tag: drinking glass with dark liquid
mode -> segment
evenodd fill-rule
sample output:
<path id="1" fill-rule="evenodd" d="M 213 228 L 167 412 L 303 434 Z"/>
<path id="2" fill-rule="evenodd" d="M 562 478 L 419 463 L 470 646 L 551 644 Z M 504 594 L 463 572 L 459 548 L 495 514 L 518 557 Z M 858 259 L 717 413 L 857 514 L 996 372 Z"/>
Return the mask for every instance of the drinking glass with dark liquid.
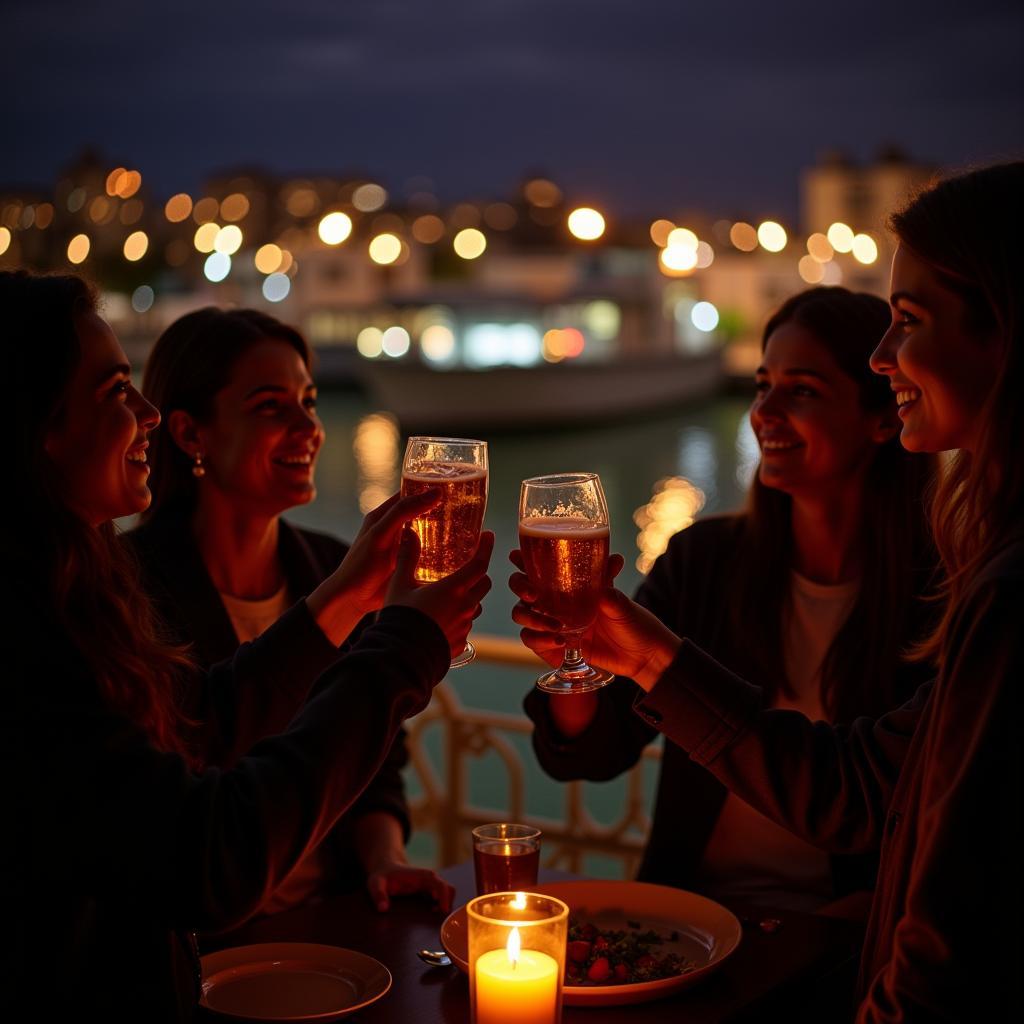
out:
<path id="1" fill-rule="evenodd" d="M 614 675 L 583 660 L 580 639 L 594 621 L 606 580 L 610 540 L 609 519 L 606 500 L 597 473 L 570 473 L 532 478 L 522 482 L 519 515 L 519 540 L 526 574 L 538 594 L 536 609 L 559 620 L 566 642 L 562 666 L 537 678 L 538 687 L 551 693 L 577 693 L 597 689 L 614 679 Z"/>
<path id="2" fill-rule="evenodd" d="M 412 520 L 411 527 L 419 538 L 421 551 L 414 578 L 421 582 L 435 582 L 455 572 L 469 561 L 477 547 L 485 513 L 488 485 L 488 462 L 486 441 L 437 437 L 410 437 L 403 464 L 401 496 L 419 493 L 429 488 L 441 488 L 442 501 L 429 512 Z M 451 667 L 459 667 L 472 661 L 476 655 L 473 645 L 467 641 L 464 651 L 452 661 Z"/>
<path id="3" fill-rule="evenodd" d="M 527 891 L 535 887 L 538 875 L 541 831 L 533 827 L 517 824 L 496 823 L 479 826 L 473 829 L 473 853 L 477 894 L 483 895 L 495 892 Z"/>

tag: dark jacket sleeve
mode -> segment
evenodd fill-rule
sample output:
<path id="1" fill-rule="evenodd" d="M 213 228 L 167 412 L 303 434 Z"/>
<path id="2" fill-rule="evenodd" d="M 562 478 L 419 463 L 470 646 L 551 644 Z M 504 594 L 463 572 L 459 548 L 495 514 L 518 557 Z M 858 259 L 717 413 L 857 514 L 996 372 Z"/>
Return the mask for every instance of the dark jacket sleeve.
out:
<path id="1" fill-rule="evenodd" d="M 32 665 L 22 662 L 23 736 L 19 759 L 31 782 L 41 828 L 54 834 L 49 843 L 40 835 L 38 848 L 52 851 L 56 864 L 70 864 L 99 900 L 130 901 L 150 909 L 155 925 L 209 930 L 234 926 L 253 913 L 296 864 L 305 850 L 319 842 L 377 771 L 403 719 L 426 707 L 433 687 L 447 669 L 449 654 L 443 634 L 431 620 L 409 608 L 389 608 L 344 659 L 330 669 L 331 682 L 306 704 L 286 733 L 262 740 L 230 770 L 209 769 L 198 775 L 189 772 L 180 756 L 156 751 L 137 727 L 99 702 L 89 677 L 32 678 Z"/>
<path id="2" fill-rule="evenodd" d="M 861 718 L 845 728 L 814 723 L 795 710 L 761 710 L 761 691 L 734 675 L 686 639 L 674 660 L 655 686 L 637 702 L 636 711 L 746 802 L 787 829 L 826 851 L 852 853 L 879 848 L 886 814 L 901 766 L 933 684 L 924 684 L 907 704 L 877 720 Z"/>
<path id="3" fill-rule="evenodd" d="M 1022 723 L 1020 689 L 1024 676 L 1024 644 L 1021 639 L 1024 608 L 1020 575 L 983 587 L 961 614 L 951 642 L 957 656 L 938 682 L 921 775 L 920 815 L 903 913 L 895 929 L 890 961 L 871 983 L 857 1019 L 874 1024 L 928 1020 L 991 1020 L 1015 1018 L 1020 1009 L 1022 836 L 1021 831 Z"/>

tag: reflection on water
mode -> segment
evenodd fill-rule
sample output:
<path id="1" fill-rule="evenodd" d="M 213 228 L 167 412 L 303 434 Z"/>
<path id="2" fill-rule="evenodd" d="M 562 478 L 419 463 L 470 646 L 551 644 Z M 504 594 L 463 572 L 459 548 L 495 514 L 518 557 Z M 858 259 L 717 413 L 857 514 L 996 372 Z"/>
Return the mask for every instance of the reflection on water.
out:
<path id="1" fill-rule="evenodd" d="M 744 492 L 749 488 L 760 460 L 760 449 L 748 415 L 744 415 L 740 420 L 737 431 L 735 445 L 737 457 L 737 463 L 735 477 L 736 484 Z"/>
<path id="2" fill-rule="evenodd" d="M 691 426 L 683 431 L 679 453 L 679 475 L 691 481 L 711 499 L 715 496 L 718 465 L 715 453 L 714 438 L 710 430 L 701 426 Z"/>
<path id="3" fill-rule="evenodd" d="M 359 510 L 365 514 L 383 502 L 398 488 L 399 472 L 399 430 L 396 419 L 388 413 L 370 413 L 359 420 L 355 428 L 352 446 L 358 472 L 357 483 Z"/>
<path id="4" fill-rule="evenodd" d="M 670 538 L 676 533 L 692 525 L 706 501 L 704 492 L 682 476 L 659 480 L 655 485 L 652 499 L 634 513 L 634 522 L 641 528 L 637 538 L 637 546 L 640 552 L 635 563 L 638 571 L 643 574 L 648 573 L 658 556 L 666 550 Z"/>

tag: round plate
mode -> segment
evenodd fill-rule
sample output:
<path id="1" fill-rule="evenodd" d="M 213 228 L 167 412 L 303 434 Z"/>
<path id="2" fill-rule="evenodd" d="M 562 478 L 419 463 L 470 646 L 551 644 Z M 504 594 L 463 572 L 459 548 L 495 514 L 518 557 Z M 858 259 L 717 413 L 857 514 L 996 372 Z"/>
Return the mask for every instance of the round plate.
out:
<path id="1" fill-rule="evenodd" d="M 685 956 L 697 965 L 689 973 L 652 981 L 618 985 L 564 986 L 564 1004 L 575 1006 L 610 1006 L 652 1001 L 694 984 L 718 967 L 738 946 L 742 932 L 739 920 L 724 907 L 698 894 L 663 886 L 637 882 L 571 881 L 536 885 L 535 891 L 558 898 L 569 905 L 570 911 L 603 929 L 627 927 L 626 921 L 634 921 L 662 932 L 679 932 L 678 940 L 664 943 L 663 949 Z M 441 942 L 453 960 L 464 972 L 468 970 L 468 938 L 465 907 L 461 907 L 447 918 L 441 927 Z"/>
<path id="2" fill-rule="evenodd" d="M 203 982 L 200 1005 L 226 1018 L 306 1024 L 338 1020 L 378 1000 L 391 988 L 392 978 L 387 968 L 375 959 L 359 952 L 332 946 L 308 943 L 269 943 L 230 948 L 201 957 Z"/>

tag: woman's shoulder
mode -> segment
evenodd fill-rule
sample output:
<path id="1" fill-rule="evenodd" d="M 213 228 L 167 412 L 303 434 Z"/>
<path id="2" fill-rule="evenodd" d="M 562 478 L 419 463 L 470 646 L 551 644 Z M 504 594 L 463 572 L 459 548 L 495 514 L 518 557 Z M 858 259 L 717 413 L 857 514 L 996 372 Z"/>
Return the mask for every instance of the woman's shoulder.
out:
<path id="1" fill-rule="evenodd" d="M 719 558 L 724 551 L 732 551 L 742 532 L 746 517 L 741 514 L 721 514 L 700 519 L 671 537 L 666 552 L 670 558 L 698 557 Z"/>
<path id="2" fill-rule="evenodd" d="M 317 563 L 335 567 L 349 550 L 350 545 L 331 534 L 321 531 L 299 526 L 283 518 L 280 520 L 282 544 L 299 546 L 311 554 Z"/>

